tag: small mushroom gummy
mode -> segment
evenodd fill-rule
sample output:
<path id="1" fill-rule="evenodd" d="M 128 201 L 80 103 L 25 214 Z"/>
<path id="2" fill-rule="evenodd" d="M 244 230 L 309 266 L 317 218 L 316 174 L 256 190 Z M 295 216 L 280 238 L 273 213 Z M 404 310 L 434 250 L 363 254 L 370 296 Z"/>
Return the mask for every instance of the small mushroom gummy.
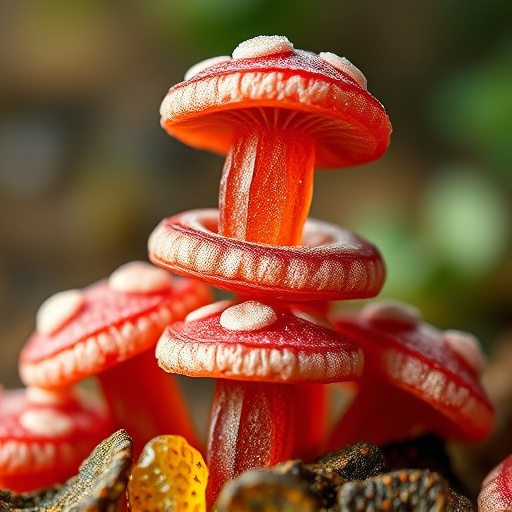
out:
<path id="1" fill-rule="evenodd" d="M 293 44 L 284 36 L 259 36 L 243 42 L 233 51 L 232 58 L 224 57 L 216 61 L 209 60 L 186 75 L 187 80 L 171 88 L 163 101 L 161 109 L 162 125 L 168 133 L 192 146 L 227 154 L 221 182 L 219 201 L 219 233 L 232 238 L 275 245 L 295 245 L 300 243 L 312 196 L 314 166 L 337 168 L 370 162 L 381 156 L 388 147 L 391 126 L 382 105 L 367 92 L 364 76 L 347 60 L 327 52 L 318 55 L 294 48 Z"/>
<path id="2" fill-rule="evenodd" d="M 340 420 L 332 435 L 330 442 L 331 449 L 362 440 L 379 445 L 394 441 L 404 440 L 427 433 L 435 433 L 444 439 L 484 440 L 493 428 L 494 411 L 479 381 L 484 364 L 478 341 L 467 333 L 452 330 L 442 331 L 422 321 L 416 308 L 396 301 L 377 301 L 367 305 L 359 312 L 350 310 L 339 313 L 333 320 L 336 330 L 362 347 L 365 357 L 365 367 L 362 377 L 357 383 L 358 393 L 353 404 Z"/>
<path id="3" fill-rule="evenodd" d="M 125 430 L 119 430 L 100 442 L 90 453 L 80 466 L 78 473 L 67 480 L 63 484 L 47 489 L 40 489 L 34 492 L 17 494 L 9 491 L 0 491 L 0 511 L 5 512 L 73 512 L 85 511 L 92 512 L 110 512 L 114 510 L 124 510 L 124 503 L 123 494 L 127 484 L 129 473 L 133 460 L 133 445 L 130 437 Z"/>
<path id="4" fill-rule="evenodd" d="M 158 338 L 167 324 L 183 317 L 190 311 L 210 301 L 211 295 L 207 285 L 194 280 L 174 277 L 164 270 L 145 262 L 130 262 L 117 269 L 109 277 L 81 290 L 65 291 L 50 297 L 38 311 L 36 330 L 22 351 L 20 359 L 20 373 L 23 381 L 28 385 L 53 389 L 66 386 L 92 376 L 97 376 L 118 428 L 125 428 L 133 438 L 137 454 L 153 436 L 168 432 L 185 435 L 193 445 L 197 443 L 194 430 L 177 384 L 157 368 L 153 351 Z"/>
<path id="5" fill-rule="evenodd" d="M 49 486 L 61 482 L 76 473 L 81 462 L 98 443 L 110 434 L 113 428 L 112 420 L 103 401 L 91 393 L 87 393 L 76 387 L 63 388 L 53 391 L 30 387 L 26 389 L 5 390 L 0 387 L 0 488 L 9 489 L 20 492 Z"/>
<path id="6" fill-rule="evenodd" d="M 168 372 L 197 377 L 217 377 L 208 441 L 207 460 L 210 473 L 207 491 L 208 503 L 212 504 L 224 483 L 254 467 L 269 467 L 289 458 L 299 437 L 303 445 L 310 447 L 311 441 L 302 429 L 303 425 L 295 426 L 296 408 L 310 405 L 301 401 L 301 392 L 305 384 L 320 384 L 356 379 L 360 373 L 362 365 L 359 349 L 337 334 L 329 324 L 302 307 L 279 304 L 265 304 L 251 299 L 237 303 L 225 301 L 206 306 L 189 314 L 183 322 L 176 322 L 167 328 L 158 343 L 156 353 L 160 366 Z M 303 413 L 306 431 L 311 425 L 310 410 Z"/>

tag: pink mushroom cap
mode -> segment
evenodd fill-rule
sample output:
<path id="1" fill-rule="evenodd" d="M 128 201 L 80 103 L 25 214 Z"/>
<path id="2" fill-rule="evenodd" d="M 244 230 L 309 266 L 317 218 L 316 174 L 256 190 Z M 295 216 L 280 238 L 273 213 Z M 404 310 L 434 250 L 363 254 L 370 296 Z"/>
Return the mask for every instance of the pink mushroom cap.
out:
<path id="1" fill-rule="evenodd" d="M 260 36 L 242 43 L 233 53 L 233 58 L 228 57 L 206 60 L 203 66 L 196 66 L 189 79 L 171 88 L 161 105 L 161 124 L 169 134 L 192 146 L 225 154 L 230 148 L 233 138 L 233 130 L 242 119 L 258 118 L 258 112 L 252 114 L 249 109 L 256 111 L 269 107 L 280 111 L 297 112 L 296 124 L 313 136 L 316 142 L 316 162 L 322 168 L 336 168 L 369 162 L 381 156 L 387 148 L 391 131 L 391 125 L 383 107 L 366 89 L 366 81 L 360 72 L 347 60 L 330 53 L 320 54 L 294 49 L 292 44 L 283 36 Z"/>
<path id="2" fill-rule="evenodd" d="M 209 305 L 189 314 L 184 321 L 174 323 L 167 328 L 157 344 L 156 355 L 160 366 L 167 372 L 197 377 L 207 377 L 245 381 L 253 381 L 279 383 L 325 383 L 355 379 L 360 375 L 362 368 L 362 355 L 359 349 L 327 324 L 321 316 L 303 306 L 268 304 L 252 300 L 246 300 L 239 303 L 223 301 Z"/>
<path id="3" fill-rule="evenodd" d="M 185 212 L 163 220 L 154 230 L 148 242 L 150 259 L 156 264 L 177 273 L 202 279 L 217 287 L 246 295 L 288 300 L 341 300 L 374 297 L 380 290 L 385 280 L 385 268 L 381 254 L 374 245 L 350 231 L 322 221 L 307 219 L 304 229 L 301 246 L 276 246 L 239 240 L 218 234 L 218 209 L 204 209 Z"/>
<path id="4" fill-rule="evenodd" d="M 402 395 L 409 405 L 404 407 L 402 419 L 396 418 L 396 425 L 415 421 L 429 430 L 445 436 L 475 441 L 485 439 L 493 429 L 494 416 L 493 407 L 487 398 L 479 380 L 483 362 L 476 339 L 467 333 L 456 331 L 443 331 L 420 320 L 415 308 L 393 302 L 383 301 L 366 306 L 361 312 L 350 311 L 342 312 L 335 317 L 334 323 L 338 332 L 359 345 L 365 354 L 366 366 L 360 381 L 362 386 L 373 386 L 376 391 L 387 390 L 387 395 L 379 405 L 384 412 L 388 404 L 399 401 L 398 397 L 393 397 L 393 389 L 402 390 Z M 410 418 L 420 409 L 424 417 Z M 379 432 L 383 438 L 392 433 Z M 343 430 L 343 418 L 340 425 Z"/>
<path id="5" fill-rule="evenodd" d="M 48 486 L 63 481 L 77 472 L 79 466 L 93 448 L 112 432 L 113 425 L 104 402 L 78 389 L 67 389 L 60 392 L 50 392 L 35 388 L 8 390 L 0 389 L 0 488 L 7 488 L 20 492 Z"/>
<path id="6" fill-rule="evenodd" d="M 50 305 L 43 304 L 38 315 L 38 326 L 23 349 L 20 358 L 20 373 L 23 381 L 28 385 L 50 388 L 67 385 L 97 374 L 153 347 L 165 326 L 177 318 L 183 318 L 187 312 L 209 302 L 211 296 L 207 285 L 198 281 L 173 277 L 163 270 L 142 262 L 132 262 L 134 268 L 121 268 L 107 280 L 102 280 L 80 291 L 62 292 L 63 300 L 56 296 Z M 66 304 L 70 298 L 72 305 L 64 317 L 58 317 Z M 142 268 L 142 280 L 132 280 L 132 269 L 136 275 Z M 162 275 L 152 283 L 155 270 Z"/>
<path id="7" fill-rule="evenodd" d="M 478 508 L 479 512 L 504 512 L 512 510 L 512 453 L 504 459 L 504 460 L 491 470 L 484 480 L 478 498 Z"/>

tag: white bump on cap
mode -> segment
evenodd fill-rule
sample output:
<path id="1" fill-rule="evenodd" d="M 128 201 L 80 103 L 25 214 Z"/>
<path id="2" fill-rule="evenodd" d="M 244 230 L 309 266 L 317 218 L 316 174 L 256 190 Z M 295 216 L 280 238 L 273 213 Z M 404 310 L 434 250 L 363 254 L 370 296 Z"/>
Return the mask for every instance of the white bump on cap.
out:
<path id="1" fill-rule="evenodd" d="M 233 305 L 233 302 L 229 300 L 223 300 L 208 304 L 188 313 L 184 320 L 185 322 L 189 322 L 202 319 L 211 316 L 224 310 Z"/>
<path id="2" fill-rule="evenodd" d="M 232 54 L 233 59 L 254 58 L 292 51 L 294 47 L 292 43 L 284 36 L 258 36 L 240 43 L 235 49 Z"/>
<path id="3" fill-rule="evenodd" d="M 374 302 L 369 304 L 364 307 L 361 313 L 362 319 L 372 323 L 385 322 L 389 322 L 402 325 L 408 327 L 413 327 L 418 324 L 421 318 L 420 311 L 414 306 L 397 301 L 391 300 L 381 300 L 383 301 Z"/>
<path id="4" fill-rule="evenodd" d="M 55 405 L 65 403 L 76 397 L 72 387 L 65 387 L 53 389 L 46 389 L 30 386 L 26 388 L 26 395 L 29 402 L 37 404 Z"/>
<path id="5" fill-rule="evenodd" d="M 329 329 L 334 330 L 334 326 L 329 322 L 327 318 L 319 314 L 313 312 L 305 311 L 301 309 L 296 308 L 292 308 L 291 311 L 293 315 L 299 318 L 315 325 Z"/>
<path id="6" fill-rule="evenodd" d="M 37 312 L 36 317 L 36 330 L 42 334 L 46 335 L 50 335 L 58 330 L 78 313 L 82 308 L 84 304 L 84 297 L 82 291 L 75 289 L 59 292 L 51 296 L 42 303 Z"/>
<path id="7" fill-rule="evenodd" d="M 217 64 L 227 62 L 231 60 L 231 56 L 216 56 L 199 62 L 189 68 L 184 75 L 184 79 L 188 80 L 202 71 Z"/>
<path id="8" fill-rule="evenodd" d="M 443 334 L 443 339 L 449 346 L 455 352 L 466 361 L 469 366 L 474 370 L 477 375 L 481 374 L 485 368 L 487 362 L 485 356 L 482 351 L 480 344 L 477 338 L 471 334 L 466 332 L 455 330 L 446 330 Z"/>
<path id="9" fill-rule="evenodd" d="M 321 52 L 319 55 L 320 58 L 334 67 L 339 70 L 349 75 L 357 82 L 359 86 L 366 90 L 367 88 L 367 82 L 366 78 L 362 72 L 345 57 L 341 57 L 333 53 L 329 52 Z"/>
<path id="10" fill-rule="evenodd" d="M 33 434 L 48 437 L 65 436 L 72 432 L 73 428 L 73 423 L 70 417 L 59 411 L 41 408 L 42 409 L 34 409 L 27 411 L 20 416 L 20 422 L 24 429 Z"/>
<path id="11" fill-rule="evenodd" d="M 149 263 L 142 261 L 132 261 L 121 266 L 111 274 L 108 280 L 109 287 L 113 290 L 122 293 L 155 293 L 170 289 L 172 286 L 172 278 L 170 273 Z"/>
<path id="12" fill-rule="evenodd" d="M 232 306 L 223 311 L 220 318 L 220 325 L 226 329 L 236 331 L 249 331 L 261 329 L 272 324 L 277 320 L 277 316 L 274 310 L 269 306 L 256 301 L 247 301 L 242 303 Z"/>

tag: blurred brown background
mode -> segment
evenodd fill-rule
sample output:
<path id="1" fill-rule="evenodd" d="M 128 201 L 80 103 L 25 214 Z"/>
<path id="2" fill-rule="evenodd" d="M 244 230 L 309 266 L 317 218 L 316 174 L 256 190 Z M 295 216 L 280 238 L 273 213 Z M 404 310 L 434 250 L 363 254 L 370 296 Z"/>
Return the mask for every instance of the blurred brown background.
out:
<path id="1" fill-rule="evenodd" d="M 508 0 L 402 0 L 330 1 L 214 0 L 105 2 L 97 0 L 27 0 L 20 2 L 3 0 L 0 5 L 0 379 L 6 387 L 19 385 L 16 357 L 33 328 L 36 309 L 53 292 L 90 284 L 131 259 L 146 259 L 146 237 L 162 217 L 191 208 L 216 206 L 222 158 L 190 149 L 167 136 L 159 126 L 158 108 L 167 88 L 181 80 L 186 69 L 198 61 L 216 55 L 230 54 L 238 43 L 257 34 L 284 34 L 299 48 L 343 54 L 366 74 L 370 91 L 385 105 L 394 127 L 391 148 L 382 160 L 364 167 L 335 172 L 318 172 L 311 215 L 343 225 L 371 239 L 381 248 L 388 265 L 388 281 L 382 294 L 413 302 L 423 310 L 425 318 L 437 325 L 468 330 L 478 335 L 487 348 L 511 330 L 512 266 L 511 228 L 512 146 L 512 2 Z"/>

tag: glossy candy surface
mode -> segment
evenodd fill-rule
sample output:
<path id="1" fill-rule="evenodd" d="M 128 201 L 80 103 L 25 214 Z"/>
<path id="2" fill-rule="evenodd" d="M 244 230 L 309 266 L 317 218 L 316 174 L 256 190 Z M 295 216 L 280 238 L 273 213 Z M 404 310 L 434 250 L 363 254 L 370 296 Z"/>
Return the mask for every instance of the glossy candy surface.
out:
<path id="1" fill-rule="evenodd" d="M 240 119 L 236 109 L 242 109 L 241 116 L 251 107 L 271 107 L 291 111 L 296 110 L 316 117 L 316 124 L 311 122 L 309 127 L 319 140 L 316 159 L 320 167 L 338 168 L 343 166 L 364 163 L 379 158 L 387 148 L 391 129 L 389 120 L 381 104 L 357 83 L 355 76 L 348 73 L 348 68 L 339 69 L 322 57 L 311 52 L 294 49 L 291 44 L 284 51 L 255 55 L 249 51 L 241 58 L 223 58 L 221 62 L 205 68 L 186 81 L 176 85 L 170 89 L 161 106 L 161 124 L 169 134 L 194 147 L 227 153 L 231 145 L 233 131 Z M 260 36 L 258 43 L 265 37 L 270 41 L 279 36 Z M 301 122 L 308 129 L 307 120 Z M 232 112 L 232 123 L 229 116 Z"/>
<path id="2" fill-rule="evenodd" d="M 151 440 L 145 447 L 132 470 L 128 487 L 128 497 L 130 509 L 134 512 L 186 511 L 197 512 L 206 512 L 205 492 L 208 476 L 208 470 L 200 453 L 188 444 L 182 436 L 162 435 Z"/>

